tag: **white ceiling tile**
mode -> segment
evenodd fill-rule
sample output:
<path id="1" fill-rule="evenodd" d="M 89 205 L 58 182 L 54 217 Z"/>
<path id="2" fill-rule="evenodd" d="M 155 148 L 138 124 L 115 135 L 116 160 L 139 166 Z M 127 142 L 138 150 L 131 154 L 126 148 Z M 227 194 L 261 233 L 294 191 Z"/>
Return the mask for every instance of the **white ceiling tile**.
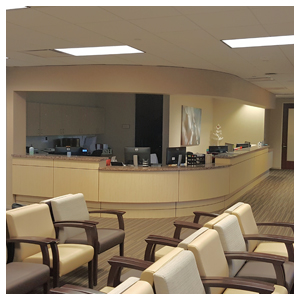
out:
<path id="1" fill-rule="evenodd" d="M 254 13 L 256 18 L 258 19 L 261 24 L 278 24 L 283 23 L 294 22 L 294 6 L 261 6 L 251 7 L 250 5 L 249 9 Z"/>
<path id="2" fill-rule="evenodd" d="M 247 7 L 240 7 L 240 10 L 232 10 L 209 13 L 202 14 L 196 15 L 188 15 L 187 17 L 198 25 L 205 29 L 210 28 L 231 27 L 242 26 L 259 25 L 259 22 Z"/>
<path id="3" fill-rule="evenodd" d="M 197 25 L 184 16 L 175 16 L 171 17 L 165 17 L 146 19 L 131 20 L 131 22 L 144 29 L 150 32 L 164 32 L 181 31 L 197 29 Z"/>
<path id="4" fill-rule="evenodd" d="M 95 22 L 110 21 L 115 21 L 121 18 L 109 12 L 102 7 L 96 6 L 61 6 L 57 7 L 53 6 L 51 7 L 39 7 L 35 8 L 36 10 L 55 17 L 59 19 L 64 20 L 71 23 L 76 24 Z"/>
<path id="5" fill-rule="evenodd" d="M 232 39 L 245 38 L 249 38 L 262 36 L 266 36 L 268 35 L 268 31 L 261 25 L 251 25 L 249 26 L 242 26 L 226 27 L 210 28 L 206 29 L 207 32 L 219 40 Z"/>
<path id="6" fill-rule="evenodd" d="M 104 7 L 104 9 L 126 20 L 143 19 L 149 18 L 166 17 L 179 15 L 179 13 L 174 7 L 168 6 L 124 6 L 120 7 L 116 6 L 118 7 Z"/>
<path id="7" fill-rule="evenodd" d="M 285 46 L 241 49 L 231 49 L 219 40 L 224 39 L 272 35 L 294 34 L 294 14 L 293 7 L 275 6 L 125 6 L 38 6 L 29 9 L 6 11 L 6 55 L 12 58 L 6 61 L 6 66 L 70 65 L 83 64 L 109 64 L 158 65 L 215 70 L 224 72 L 244 78 L 259 77 L 271 72 L 277 73 L 272 88 L 286 88 L 289 93 L 293 93 L 294 75 L 294 45 Z M 146 52 L 144 54 L 86 57 L 78 57 L 68 56 L 56 58 L 30 55 L 25 52 L 43 50 L 44 56 L 48 54 L 47 49 L 81 46 L 109 45 L 126 44 Z"/>

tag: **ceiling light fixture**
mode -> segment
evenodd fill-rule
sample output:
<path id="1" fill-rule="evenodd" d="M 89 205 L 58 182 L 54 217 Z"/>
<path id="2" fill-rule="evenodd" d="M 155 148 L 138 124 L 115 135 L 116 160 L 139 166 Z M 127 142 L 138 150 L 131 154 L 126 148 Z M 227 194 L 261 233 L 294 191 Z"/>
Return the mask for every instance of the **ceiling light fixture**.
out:
<path id="1" fill-rule="evenodd" d="M 253 47 L 274 46 L 285 45 L 294 44 L 294 35 L 290 35 L 286 36 L 277 36 L 265 37 L 249 38 L 241 39 L 221 40 L 231 48 L 238 48 Z"/>
<path id="2" fill-rule="evenodd" d="M 54 50 L 65 53 L 76 56 L 85 56 L 104 55 L 108 55 L 127 54 L 144 53 L 144 52 L 126 45 L 122 45 L 118 46 L 113 46 L 93 47 L 74 48 L 56 49 Z"/>

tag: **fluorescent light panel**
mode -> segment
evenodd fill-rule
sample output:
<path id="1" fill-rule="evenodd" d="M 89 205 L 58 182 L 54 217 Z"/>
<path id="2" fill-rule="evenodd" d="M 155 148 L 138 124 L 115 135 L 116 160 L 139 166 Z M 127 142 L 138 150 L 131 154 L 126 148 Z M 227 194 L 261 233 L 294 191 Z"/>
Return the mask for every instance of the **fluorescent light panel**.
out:
<path id="1" fill-rule="evenodd" d="M 110 55 L 125 54 L 144 53 L 144 52 L 126 45 L 123 45 L 119 46 L 113 46 L 93 47 L 74 48 L 56 49 L 54 50 L 58 51 L 72 55 L 77 56 L 83 56 L 104 55 Z"/>
<path id="2" fill-rule="evenodd" d="M 233 48 L 257 47 L 268 46 L 272 46 L 285 45 L 294 44 L 294 38 L 293 34 L 288 36 L 278 36 L 266 37 L 248 38 L 242 39 L 222 40 L 222 41 L 230 47 Z"/>

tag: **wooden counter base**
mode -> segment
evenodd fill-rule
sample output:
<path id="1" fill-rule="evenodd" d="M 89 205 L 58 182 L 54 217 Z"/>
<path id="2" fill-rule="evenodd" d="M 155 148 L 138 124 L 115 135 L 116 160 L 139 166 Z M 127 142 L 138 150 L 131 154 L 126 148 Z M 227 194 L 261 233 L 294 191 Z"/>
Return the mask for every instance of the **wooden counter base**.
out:
<path id="1" fill-rule="evenodd" d="M 13 157 L 13 192 L 16 202 L 27 204 L 70 193 L 83 193 L 90 209 L 117 209 L 126 211 L 125 218 L 147 218 L 178 217 L 191 215 L 196 210 L 211 212 L 224 209 L 233 203 L 247 191 L 267 177 L 272 164 L 272 152 L 265 148 L 245 153 L 237 158 L 230 158 L 230 164 L 226 160 L 220 163 L 216 161 L 216 165 L 208 165 L 194 168 L 184 167 L 141 168 L 127 167 L 105 167 L 97 161 L 78 159 L 67 160 L 60 158 L 43 159 L 40 157 L 26 158 L 18 156 Z"/>

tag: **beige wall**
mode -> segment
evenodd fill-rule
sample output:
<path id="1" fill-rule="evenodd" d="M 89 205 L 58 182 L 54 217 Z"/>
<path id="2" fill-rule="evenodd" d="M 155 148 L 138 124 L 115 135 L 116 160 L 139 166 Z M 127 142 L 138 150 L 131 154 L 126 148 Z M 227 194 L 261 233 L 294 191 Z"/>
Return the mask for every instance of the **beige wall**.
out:
<path id="1" fill-rule="evenodd" d="M 187 150 L 196 153 L 205 153 L 209 145 L 216 145 L 216 141 L 212 139 L 212 134 L 215 130 L 216 125 L 220 124 L 222 131 L 223 140 L 219 142 L 222 146 L 226 142 L 235 144 L 249 141 L 254 144 L 264 140 L 265 109 L 247 105 L 233 99 L 218 99 L 213 97 L 182 95 L 170 95 L 170 116 L 169 145 L 172 147 L 180 146 L 181 128 L 181 106 L 184 105 L 202 109 L 201 122 L 201 128 L 200 145 L 198 145 L 187 147 Z"/>
<path id="2" fill-rule="evenodd" d="M 213 112 L 214 110 L 213 125 L 213 132 L 215 132 L 215 128 L 219 123 L 222 129 L 223 140 L 219 143 L 221 145 L 227 142 L 232 144 L 241 143 L 248 141 L 252 144 L 256 144 L 260 141 L 264 141 L 264 131 L 265 113 L 265 109 L 257 107 L 247 105 L 237 101 L 229 99 L 214 99 Z"/>
<path id="3" fill-rule="evenodd" d="M 274 95 L 252 84 L 232 75 L 220 72 L 203 70 L 168 67 L 124 66 L 59 66 L 37 67 L 25 67 L 7 68 L 6 87 L 6 181 L 7 202 L 9 206 L 13 201 L 11 186 L 11 154 L 25 154 L 26 132 L 25 94 L 18 92 L 39 91 L 78 92 L 109 92 L 132 93 L 151 93 L 177 95 L 202 95 L 214 97 L 222 97 L 240 100 L 260 107 L 271 108 L 275 107 L 275 99 Z"/>

